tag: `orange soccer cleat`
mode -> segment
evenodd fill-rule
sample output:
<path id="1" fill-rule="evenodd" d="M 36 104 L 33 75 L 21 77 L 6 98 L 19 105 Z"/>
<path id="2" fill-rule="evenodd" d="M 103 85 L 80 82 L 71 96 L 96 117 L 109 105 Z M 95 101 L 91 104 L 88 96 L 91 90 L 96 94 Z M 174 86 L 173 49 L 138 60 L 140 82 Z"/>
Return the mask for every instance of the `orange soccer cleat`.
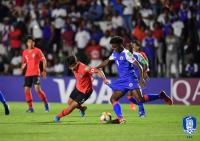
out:
<path id="1" fill-rule="evenodd" d="M 160 95 L 160 97 L 166 104 L 171 105 L 173 104 L 173 102 L 171 98 L 167 95 L 166 95 L 165 91 L 161 91 L 159 95 Z"/>

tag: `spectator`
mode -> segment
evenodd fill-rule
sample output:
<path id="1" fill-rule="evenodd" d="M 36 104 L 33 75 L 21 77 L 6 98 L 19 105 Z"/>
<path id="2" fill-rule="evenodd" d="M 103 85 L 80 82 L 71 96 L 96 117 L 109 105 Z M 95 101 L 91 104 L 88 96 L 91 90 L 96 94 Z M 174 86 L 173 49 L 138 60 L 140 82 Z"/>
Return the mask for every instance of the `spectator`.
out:
<path id="1" fill-rule="evenodd" d="M 75 44 L 74 40 L 75 32 L 73 29 L 73 24 L 71 22 L 71 18 L 66 18 L 66 23 L 64 28 L 62 29 L 61 33 L 62 33 L 63 49 L 64 52 L 67 52 L 68 55 L 72 55 L 74 52 L 74 48 Z"/>
<path id="2" fill-rule="evenodd" d="M 115 29 L 119 27 L 122 27 L 124 23 L 123 24 L 123 19 L 121 15 L 118 14 L 120 13 L 115 12 L 114 16 L 112 18 L 112 28 Z"/>
<path id="3" fill-rule="evenodd" d="M 189 61 L 185 68 L 185 72 L 187 77 L 197 77 L 199 71 L 198 66 L 199 65 L 195 62 L 194 61 L 194 57 L 191 57 L 189 60 Z"/>
<path id="4" fill-rule="evenodd" d="M 175 77 L 178 77 L 179 76 L 179 72 L 178 57 L 177 50 L 178 52 L 179 42 L 178 38 L 174 35 L 173 28 L 171 28 L 173 27 L 169 28 L 169 36 L 168 34 L 165 40 L 166 44 L 166 76 L 168 77 L 172 77 L 173 75 L 173 73 L 175 73 Z"/>
<path id="5" fill-rule="evenodd" d="M 9 33 L 9 37 L 11 50 L 11 56 L 15 56 L 13 55 L 17 53 L 14 52 L 19 51 L 17 52 L 21 51 L 22 44 L 21 40 L 22 34 L 22 32 L 20 28 L 19 29 L 17 24 L 15 24 L 14 29 L 14 30 Z"/>
<path id="6" fill-rule="evenodd" d="M 87 54 L 88 58 L 90 61 L 90 66 L 96 67 L 97 65 L 98 67 L 99 63 L 100 65 L 103 59 L 102 56 L 102 52 L 103 48 L 98 44 L 97 44 L 96 40 L 92 39 L 90 44 L 86 49 Z"/>
<path id="7" fill-rule="evenodd" d="M 43 36 L 43 40 L 44 44 L 43 42 L 44 50 L 49 53 L 52 52 L 52 48 L 49 48 L 52 46 L 50 45 L 52 41 L 53 32 L 53 28 L 51 24 L 50 20 L 47 16 L 44 20 L 44 24 L 42 28 Z"/>
<path id="8" fill-rule="evenodd" d="M 133 27 L 132 26 L 132 21 L 131 23 L 132 19 L 132 15 L 134 14 L 133 11 L 134 13 L 134 8 L 136 5 L 135 1 L 133 0 L 123 0 L 122 3 L 125 7 L 123 11 L 124 28 L 125 27 L 127 31 L 128 32 L 132 31 Z"/>
<path id="9" fill-rule="evenodd" d="M 85 49 L 91 37 L 90 36 L 89 32 L 88 32 L 85 30 L 84 30 L 82 25 L 81 24 L 76 34 L 75 35 L 75 40 L 77 48 L 77 59 L 78 57 L 80 61 L 85 61 L 86 63 L 87 58 L 85 53 Z"/>
<path id="10" fill-rule="evenodd" d="M 17 50 L 15 50 L 14 54 L 15 52 L 15 54 L 11 61 L 11 65 L 10 68 L 12 71 L 12 75 L 21 75 L 22 74 L 21 69 L 20 71 L 22 57 L 20 56 L 20 52 Z"/>
<path id="11" fill-rule="evenodd" d="M 84 19 L 94 21 L 100 20 L 102 18 L 103 14 L 103 8 L 100 2 L 97 2 L 97 0 L 93 0 L 90 5 L 88 12 L 87 10 L 83 15 Z"/>
<path id="12" fill-rule="evenodd" d="M 142 46 L 146 55 L 147 55 L 149 62 L 149 67 L 151 71 L 151 76 L 154 76 L 155 78 L 156 74 L 156 58 L 155 60 L 156 56 L 156 49 L 158 48 L 158 44 L 157 39 L 152 36 L 152 32 L 151 30 L 147 30 L 147 35 L 144 39 L 142 43 Z"/>
<path id="13" fill-rule="evenodd" d="M 61 45 L 61 30 L 64 26 L 65 25 L 65 21 L 64 19 L 67 15 L 67 14 L 66 10 L 62 8 L 60 4 L 57 1 L 55 4 L 54 10 L 53 8 L 51 16 L 54 20 L 53 26 L 54 28 L 54 32 L 52 42 L 53 47 L 53 51 L 58 53 L 62 46 Z"/>
<path id="14" fill-rule="evenodd" d="M 143 40 L 146 36 L 145 30 L 145 26 L 143 25 L 136 25 L 136 26 L 133 30 L 132 34 L 134 38 L 135 38 L 141 42 L 143 41 Z"/>
<path id="15" fill-rule="evenodd" d="M 153 37 L 157 39 L 158 44 L 158 48 L 156 50 L 156 59 L 158 71 L 158 75 L 161 76 L 163 76 L 165 72 L 164 73 L 165 68 L 164 70 L 165 65 L 164 62 L 165 58 L 163 57 L 164 55 L 164 37 L 162 28 L 159 22 L 156 21 L 153 25 L 153 29 L 152 33 Z"/>

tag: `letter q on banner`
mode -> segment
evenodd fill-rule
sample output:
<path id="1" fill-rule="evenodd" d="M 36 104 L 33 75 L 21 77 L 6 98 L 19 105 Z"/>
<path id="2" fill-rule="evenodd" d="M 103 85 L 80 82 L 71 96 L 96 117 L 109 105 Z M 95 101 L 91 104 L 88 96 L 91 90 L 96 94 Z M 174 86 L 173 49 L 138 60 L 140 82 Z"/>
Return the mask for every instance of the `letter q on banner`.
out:
<path id="1" fill-rule="evenodd" d="M 187 105 L 190 105 L 189 98 L 191 93 L 191 89 L 190 85 L 187 81 L 183 80 L 178 80 L 174 82 L 172 86 L 172 95 L 174 99 Z M 178 86 L 180 85 L 184 85 L 186 89 L 185 93 L 184 93 L 180 90 L 178 90 Z"/>

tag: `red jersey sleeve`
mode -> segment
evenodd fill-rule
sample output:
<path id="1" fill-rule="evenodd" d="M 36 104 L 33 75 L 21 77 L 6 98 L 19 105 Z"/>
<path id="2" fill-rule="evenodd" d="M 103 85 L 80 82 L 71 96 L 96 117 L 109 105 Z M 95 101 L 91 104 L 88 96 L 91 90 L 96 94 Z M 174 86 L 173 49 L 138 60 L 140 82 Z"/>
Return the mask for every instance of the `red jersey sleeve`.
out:
<path id="1" fill-rule="evenodd" d="M 26 63 L 25 55 L 25 51 L 23 51 L 22 56 L 22 63 Z"/>
<path id="2" fill-rule="evenodd" d="M 38 51 L 38 57 L 40 61 L 44 60 L 45 58 L 41 50 L 39 48 Z"/>

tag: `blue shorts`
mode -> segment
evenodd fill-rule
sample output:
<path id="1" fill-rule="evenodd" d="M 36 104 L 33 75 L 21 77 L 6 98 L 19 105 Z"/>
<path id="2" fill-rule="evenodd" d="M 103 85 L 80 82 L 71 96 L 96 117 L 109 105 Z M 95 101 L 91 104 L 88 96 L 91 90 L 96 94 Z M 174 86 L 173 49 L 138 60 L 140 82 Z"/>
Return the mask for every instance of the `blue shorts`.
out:
<path id="1" fill-rule="evenodd" d="M 111 83 L 107 85 L 114 91 L 120 91 L 124 94 L 131 90 L 140 89 L 139 83 L 138 79 L 126 78 L 122 78 L 112 81 L 111 82 Z"/>

